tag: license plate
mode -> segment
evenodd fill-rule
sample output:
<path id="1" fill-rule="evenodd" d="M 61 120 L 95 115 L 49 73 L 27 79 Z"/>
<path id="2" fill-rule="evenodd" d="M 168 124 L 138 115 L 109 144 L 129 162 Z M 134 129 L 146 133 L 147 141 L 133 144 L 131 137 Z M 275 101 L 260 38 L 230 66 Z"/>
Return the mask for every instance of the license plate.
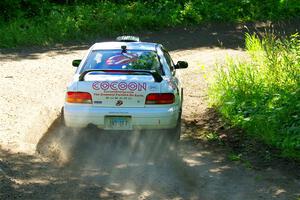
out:
<path id="1" fill-rule="evenodd" d="M 106 129 L 121 130 L 130 130 L 131 128 L 131 117 L 106 117 Z"/>

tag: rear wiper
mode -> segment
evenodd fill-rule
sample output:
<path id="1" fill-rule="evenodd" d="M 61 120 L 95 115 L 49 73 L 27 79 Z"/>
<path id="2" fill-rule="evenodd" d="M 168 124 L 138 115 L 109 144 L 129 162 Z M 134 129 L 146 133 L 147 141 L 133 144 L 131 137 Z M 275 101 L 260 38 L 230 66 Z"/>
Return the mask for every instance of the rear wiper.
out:
<path id="1" fill-rule="evenodd" d="M 161 75 L 155 70 L 123 70 L 99 69 L 90 69 L 92 70 L 87 70 L 83 72 L 79 75 L 79 81 L 84 81 L 84 79 L 85 75 L 91 72 L 97 72 L 118 73 L 124 73 L 140 75 L 150 74 L 154 78 L 155 82 L 161 82 L 163 79 Z"/>

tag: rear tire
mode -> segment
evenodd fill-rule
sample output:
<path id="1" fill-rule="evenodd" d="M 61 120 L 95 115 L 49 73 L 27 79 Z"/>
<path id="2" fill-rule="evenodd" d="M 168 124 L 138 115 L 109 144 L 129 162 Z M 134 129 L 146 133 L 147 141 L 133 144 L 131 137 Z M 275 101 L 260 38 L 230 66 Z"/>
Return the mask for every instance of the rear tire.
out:
<path id="1" fill-rule="evenodd" d="M 170 130 L 168 134 L 168 136 L 172 144 L 173 143 L 176 147 L 180 139 L 181 133 L 181 118 L 182 114 L 183 98 L 183 88 L 181 88 L 181 105 L 179 114 L 176 127 Z"/>
<path id="2" fill-rule="evenodd" d="M 180 119 L 178 119 L 176 127 L 170 130 L 169 130 L 168 134 L 168 138 L 171 143 L 175 145 L 177 145 L 180 139 L 181 131 L 181 117 L 178 118 Z"/>
<path id="3" fill-rule="evenodd" d="M 64 116 L 64 107 L 61 108 L 61 113 L 59 117 L 60 117 L 60 124 L 64 127 L 66 127 Z"/>

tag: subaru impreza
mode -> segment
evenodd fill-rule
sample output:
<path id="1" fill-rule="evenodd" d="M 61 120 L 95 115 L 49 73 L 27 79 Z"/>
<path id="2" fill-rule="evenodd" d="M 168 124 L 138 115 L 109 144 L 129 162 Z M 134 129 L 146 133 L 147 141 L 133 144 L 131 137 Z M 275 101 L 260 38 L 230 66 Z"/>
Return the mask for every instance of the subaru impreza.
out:
<path id="1" fill-rule="evenodd" d="M 85 57 L 81 60 L 73 60 L 73 66 L 77 68 L 73 79 L 67 88 L 65 104 L 64 105 L 64 119 L 66 127 L 78 128 L 82 128 L 92 124 L 100 129 L 121 131 L 146 130 L 166 131 L 173 139 L 180 139 L 181 118 L 183 99 L 183 90 L 176 72 L 179 69 L 188 67 L 188 63 L 184 61 L 178 61 L 175 65 L 168 52 L 161 44 L 145 42 L 141 42 L 138 37 L 128 36 L 121 36 L 115 40 L 117 41 L 96 43 L 89 49 Z"/>

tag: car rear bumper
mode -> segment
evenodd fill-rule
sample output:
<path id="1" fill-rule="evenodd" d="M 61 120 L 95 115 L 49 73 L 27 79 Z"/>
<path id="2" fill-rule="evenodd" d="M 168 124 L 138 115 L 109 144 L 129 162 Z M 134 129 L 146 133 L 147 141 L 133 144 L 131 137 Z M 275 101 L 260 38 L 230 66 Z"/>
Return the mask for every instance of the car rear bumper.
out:
<path id="1" fill-rule="evenodd" d="M 76 128 L 83 128 L 91 124 L 96 126 L 101 129 L 112 130 L 111 128 L 107 126 L 107 117 L 129 117 L 131 125 L 129 130 L 145 130 L 166 129 L 170 129 L 175 128 L 177 124 L 180 111 L 179 106 L 175 105 L 165 106 L 161 107 L 131 108 L 107 108 L 88 105 L 79 105 L 66 103 L 64 107 L 64 118 L 66 126 Z"/>

